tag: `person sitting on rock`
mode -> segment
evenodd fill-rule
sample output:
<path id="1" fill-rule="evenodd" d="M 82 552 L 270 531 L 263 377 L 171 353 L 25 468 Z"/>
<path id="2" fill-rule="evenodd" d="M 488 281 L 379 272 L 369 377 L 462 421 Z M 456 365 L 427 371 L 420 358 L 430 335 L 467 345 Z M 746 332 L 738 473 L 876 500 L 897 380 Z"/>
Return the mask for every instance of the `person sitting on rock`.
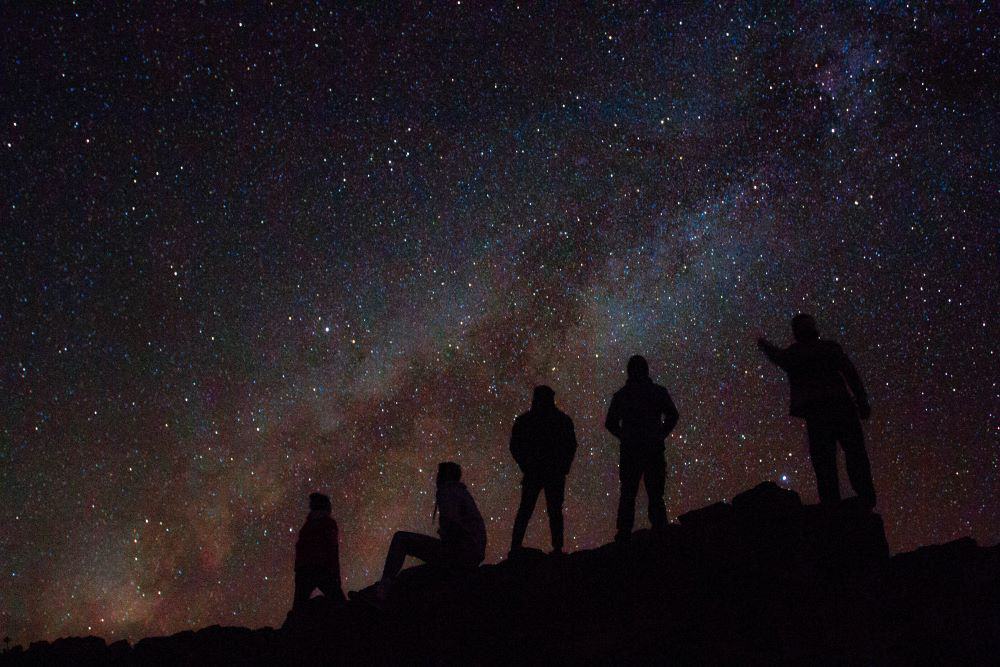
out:
<path id="1" fill-rule="evenodd" d="M 762 337 L 758 339 L 758 346 L 770 360 L 788 373 L 790 389 L 790 416 L 805 419 L 811 461 L 815 471 L 820 502 L 824 504 L 837 503 L 840 499 L 836 454 L 838 440 L 844 452 L 847 473 L 852 486 L 860 501 L 869 508 L 875 507 L 876 499 L 869 459 L 865 448 L 863 430 L 859 419 L 868 419 L 871 411 L 866 392 L 857 370 L 838 343 L 820 338 L 815 318 L 807 314 L 797 314 L 792 321 L 793 343 L 787 348 L 779 348 Z"/>
<path id="2" fill-rule="evenodd" d="M 344 602 L 344 595 L 341 587 L 338 527 L 331 515 L 332 509 L 330 498 L 326 495 L 319 493 L 312 493 L 309 497 L 309 513 L 303 526 L 299 531 L 295 554 L 295 587 L 293 605 L 293 610 L 300 610 L 310 598 L 313 591 L 318 588 L 329 600 L 339 603 Z"/>
<path id="3" fill-rule="evenodd" d="M 515 418 L 510 441 L 510 450 L 523 474 L 520 505 L 514 523 L 510 554 L 515 556 L 521 549 L 526 530 L 540 492 L 544 489 L 553 553 L 562 553 L 564 538 L 563 508 L 565 483 L 577 446 L 573 420 L 556 407 L 554 400 L 555 393 L 549 386 L 541 385 L 534 389 L 531 409 Z"/>
<path id="4" fill-rule="evenodd" d="M 430 565 L 447 569 L 473 569 L 484 560 L 487 541 L 485 523 L 473 498 L 461 480 L 461 467 L 455 462 L 441 462 L 438 468 L 436 483 L 435 515 L 440 515 L 438 537 L 403 531 L 396 532 L 392 539 L 384 565 L 382 577 L 376 588 L 375 595 L 380 600 L 384 600 L 395 578 L 401 572 L 406 556 L 412 556 Z"/>

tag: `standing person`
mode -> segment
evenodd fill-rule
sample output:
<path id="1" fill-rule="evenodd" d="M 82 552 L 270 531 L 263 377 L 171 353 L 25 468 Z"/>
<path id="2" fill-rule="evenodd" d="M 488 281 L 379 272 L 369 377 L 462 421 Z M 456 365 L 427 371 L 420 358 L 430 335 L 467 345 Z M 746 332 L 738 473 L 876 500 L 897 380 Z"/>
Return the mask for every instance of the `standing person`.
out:
<path id="1" fill-rule="evenodd" d="M 679 415 L 667 389 L 654 383 L 650 377 L 648 363 L 644 357 L 637 355 L 630 357 L 627 366 L 627 380 L 625 386 L 615 393 L 608 410 L 605 426 L 620 442 L 620 497 L 618 509 L 616 541 L 623 542 L 629 539 L 634 523 L 635 503 L 640 480 L 644 479 L 649 504 L 648 516 L 653 529 L 662 529 L 668 524 L 664 500 L 665 476 L 664 441 L 676 425 Z"/>
<path id="2" fill-rule="evenodd" d="M 339 539 L 337 522 L 331 517 L 332 509 L 329 497 L 320 493 L 312 493 L 309 497 L 309 513 L 305 522 L 298 535 L 295 557 L 295 589 L 293 603 L 293 610 L 300 610 L 309 599 L 313 591 L 317 588 L 328 598 L 335 602 L 344 602 L 344 595 L 341 586 L 339 556 Z"/>
<path id="3" fill-rule="evenodd" d="M 401 570 L 407 556 L 418 558 L 428 564 L 451 569 L 474 568 L 484 560 L 487 540 L 485 524 L 477 505 L 461 479 L 461 467 L 455 462 L 441 462 L 437 471 L 435 514 L 440 513 L 438 538 L 427 535 L 403 531 L 396 532 L 392 539 L 385 562 L 382 577 L 375 590 L 378 601 L 384 600 L 395 578 Z"/>
<path id="4" fill-rule="evenodd" d="M 820 503 L 834 503 L 840 500 L 836 455 L 838 441 L 844 452 L 847 473 L 853 489 L 861 501 L 869 508 L 875 507 L 876 499 L 869 458 L 866 451 L 860 419 L 869 419 L 871 410 L 865 389 L 856 368 L 838 343 L 820 338 L 815 318 L 807 314 L 797 314 L 791 324 L 795 342 L 783 350 L 762 337 L 758 339 L 758 346 L 772 362 L 787 372 L 789 380 L 791 416 L 805 419 L 811 460 L 816 474 Z"/>
<path id="5" fill-rule="evenodd" d="M 573 420 L 556 407 L 554 400 L 555 392 L 548 386 L 542 385 L 534 388 L 531 409 L 515 418 L 510 441 L 510 451 L 523 474 L 521 498 L 512 533 L 511 556 L 521 549 L 525 533 L 540 492 L 544 490 L 551 535 L 553 554 L 561 554 L 564 542 L 564 525 L 562 508 L 564 500 L 565 483 L 577 446 Z"/>

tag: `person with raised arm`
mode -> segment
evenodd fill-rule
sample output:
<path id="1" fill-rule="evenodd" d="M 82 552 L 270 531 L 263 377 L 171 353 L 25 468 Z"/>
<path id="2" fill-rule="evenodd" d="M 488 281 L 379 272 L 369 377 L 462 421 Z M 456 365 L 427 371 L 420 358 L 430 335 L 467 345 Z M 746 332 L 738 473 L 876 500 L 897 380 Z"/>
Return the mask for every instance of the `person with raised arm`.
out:
<path id="1" fill-rule="evenodd" d="M 837 467 L 837 443 L 844 450 L 846 469 L 852 488 L 865 506 L 874 509 L 876 498 L 870 463 L 865 446 L 861 421 L 869 418 L 871 410 L 865 387 L 854 365 L 838 343 L 821 338 L 814 317 L 801 313 L 793 318 L 791 324 L 794 342 L 786 348 L 780 348 L 762 337 L 758 339 L 758 346 L 771 361 L 787 373 L 790 387 L 790 415 L 805 420 L 811 461 L 815 471 L 820 502 L 825 505 L 841 500 Z"/>

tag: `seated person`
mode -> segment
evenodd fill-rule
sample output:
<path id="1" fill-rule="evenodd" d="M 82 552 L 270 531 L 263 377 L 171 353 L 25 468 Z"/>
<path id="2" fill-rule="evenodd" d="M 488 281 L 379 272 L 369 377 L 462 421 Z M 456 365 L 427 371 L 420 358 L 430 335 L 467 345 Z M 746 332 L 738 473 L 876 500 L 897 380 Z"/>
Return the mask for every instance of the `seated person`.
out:
<path id="1" fill-rule="evenodd" d="M 312 493 L 309 497 L 309 513 L 304 524 L 299 533 L 296 544 L 295 567 L 295 588 L 293 604 L 293 610 L 300 610 L 309 599 L 314 589 L 318 589 L 333 602 L 342 603 L 344 599 L 340 577 L 338 527 L 331 515 L 332 509 L 329 497 L 320 493 Z"/>
<path id="2" fill-rule="evenodd" d="M 476 568 L 484 559 L 487 539 L 484 521 L 473 498 L 461 480 L 461 467 L 455 462 L 441 462 L 437 470 L 435 514 L 440 511 L 439 538 L 416 533 L 401 531 L 394 533 L 385 562 L 382 577 L 376 588 L 376 597 L 384 601 L 393 580 L 401 572 L 406 556 L 412 556 L 432 565 L 447 568 Z"/>

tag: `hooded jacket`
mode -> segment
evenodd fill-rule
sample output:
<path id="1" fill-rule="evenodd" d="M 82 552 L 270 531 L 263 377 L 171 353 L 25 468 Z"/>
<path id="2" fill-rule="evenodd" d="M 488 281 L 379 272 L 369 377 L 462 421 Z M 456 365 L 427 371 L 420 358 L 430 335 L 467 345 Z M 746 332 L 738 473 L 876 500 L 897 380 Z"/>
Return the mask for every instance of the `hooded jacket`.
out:
<path id="1" fill-rule="evenodd" d="M 605 428 L 620 440 L 623 448 L 644 450 L 651 449 L 663 449 L 665 439 L 676 425 L 679 417 L 678 412 L 666 388 L 655 383 L 648 377 L 628 378 L 624 387 L 614 394 L 606 417 Z"/>

